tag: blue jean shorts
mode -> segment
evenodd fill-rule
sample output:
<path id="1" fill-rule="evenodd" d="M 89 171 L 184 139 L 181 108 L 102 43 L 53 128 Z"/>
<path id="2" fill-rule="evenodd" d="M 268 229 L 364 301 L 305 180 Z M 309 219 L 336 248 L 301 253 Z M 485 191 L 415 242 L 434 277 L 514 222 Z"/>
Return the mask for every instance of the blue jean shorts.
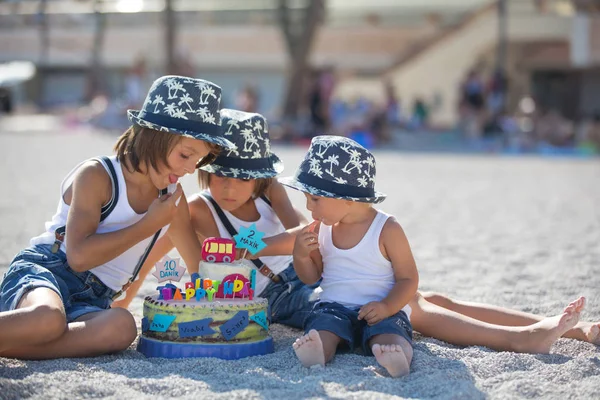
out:
<path id="1" fill-rule="evenodd" d="M 9 311 L 15 309 L 22 298 L 27 292 L 37 288 L 43 287 L 53 290 L 61 297 L 66 314 L 67 322 L 71 322 L 85 314 L 105 310 L 110 308 L 115 291 L 107 287 L 91 271 L 76 272 L 68 265 L 65 252 L 59 251 L 55 253 L 51 253 L 51 245 L 37 245 L 26 249 L 17 254 L 11 262 L 10 266 L 0 285 L 0 311 Z"/>
<path id="2" fill-rule="evenodd" d="M 368 340 L 377 335 L 384 334 L 393 334 L 401 336 L 412 346 L 413 328 L 406 313 L 402 310 L 394 315 L 383 320 L 371 326 L 369 326 L 365 320 L 358 320 L 358 314 L 359 308 L 352 309 L 335 302 L 320 302 L 315 305 L 305 322 L 304 329 L 306 333 L 312 329 L 332 332 L 346 342 L 350 350 L 354 350 L 356 346 L 360 345 L 365 355 L 373 356 Z"/>
<path id="3" fill-rule="evenodd" d="M 304 326 L 304 321 L 311 311 L 317 299 L 315 294 L 315 290 L 319 285 L 319 281 L 313 285 L 305 285 L 298 277 L 291 263 L 285 270 L 278 274 L 280 281 L 276 283 L 272 281 L 259 296 L 268 299 L 269 304 L 271 323 L 279 323 L 300 329 Z"/>

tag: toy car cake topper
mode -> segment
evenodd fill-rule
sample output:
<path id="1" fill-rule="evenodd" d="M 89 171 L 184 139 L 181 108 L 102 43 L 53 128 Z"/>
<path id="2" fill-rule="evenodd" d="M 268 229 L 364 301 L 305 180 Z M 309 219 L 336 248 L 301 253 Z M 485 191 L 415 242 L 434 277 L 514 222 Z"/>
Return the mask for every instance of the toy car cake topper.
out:
<path id="1" fill-rule="evenodd" d="M 202 248 L 202 259 L 208 262 L 215 263 L 230 263 L 234 261 L 236 248 L 233 240 L 225 238 L 219 238 L 211 237 L 204 240 Z"/>

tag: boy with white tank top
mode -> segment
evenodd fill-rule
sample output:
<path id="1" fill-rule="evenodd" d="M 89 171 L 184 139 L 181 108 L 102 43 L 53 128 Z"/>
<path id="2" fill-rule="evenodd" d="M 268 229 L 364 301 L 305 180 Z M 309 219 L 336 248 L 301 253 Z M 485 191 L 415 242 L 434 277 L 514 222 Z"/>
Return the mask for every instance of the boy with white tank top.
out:
<path id="1" fill-rule="evenodd" d="M 415 294 L 418 286 L 418 274 L 409 244 L 401 227 L 394 217 L 371 207 L 385 199 L 385 195 L 374 190 L 375 160 L 369 151 L 350 139 L 333 136 L 318 136 L 313 139 L 309 150 L 294 177 L 279 180 L 282 184 L 303 191 L 307 199 L 307 207 L 315 221 L 303 230 L 296 238 L 294 249 L 294 267 L 300 279 L 308 285 L 322 279 L 320 299 L 304 322 L 305 334 L 292 345 L 303 366 L 324 365 L 333 358 L 339 346 L 361 346 L 366 355 L 374 354 L 379 363 L 394 377 L 408 375 L 412 358 L 412 329 L 409 319 L 410 309 L 407 305 Z"/>

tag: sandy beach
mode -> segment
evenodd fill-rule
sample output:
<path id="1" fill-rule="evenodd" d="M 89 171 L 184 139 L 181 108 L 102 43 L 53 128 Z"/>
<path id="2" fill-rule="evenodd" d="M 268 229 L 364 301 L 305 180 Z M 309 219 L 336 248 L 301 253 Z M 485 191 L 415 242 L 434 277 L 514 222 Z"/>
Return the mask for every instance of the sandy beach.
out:
<path id="1" fill-rule="evenodd" d="M 377 188 L 389 195 L 380 208 L 396 216 L 410 240 L 420 273 L 420 290 L 441 292 L 460 299 L 492 303 L 534 313 L 550 315 L 560 313 L 566 304 L 583 294 L 588 300 L 582 319 L 600 321 L 600 159 L 589 159 L 411 154 L 387 150 L 375 151 L 378 163 Z M 411 375 L 392 380 L 371 358 L 356 354 L 342 354 L 324 368 L 303 368 L 297 361 L 290 345 L 301 332 L 279 325 L 271 325 L 276 351 L 269 355 L 233 361 L 213 359 L 147 359 L 135 350 L 136 341 L 129 350 L 118 354 L 87 359 L 64 359 L 49 361 L 22 361 L 0 358 L 0 399 L 45 398 L 106 398 L 165 399 L 169 398 L 254 399 L 344 398 L 353 399 L 420 398 L 458 399 L 503 398 L 600 399 L 600 346 L 561 338 L 548 356 L 497 352 L 481 347 L 460 348 L 416 334 Z M 12 257 L 40 231 L 56 209 L 61 179 L 79 162 L 91 156 L 109 154 L 116 137 L 99 133 L 0 132 L 0 181 L 5 189 L 0 199 L 0 277 L 5 273 Z M 283 176 L 292 175 L 305 150 L 292 147 L 274 147 L 286 166 Z M 153 292 L 157 282 L 150 276 L 130 308 L 140 328 L 143 296 Z M 184 190 L 189 194 L 197 190 L 195 176 L 183 179 Z M 289 191 L 295 205 L 304 210 L 303 194 Z"/>

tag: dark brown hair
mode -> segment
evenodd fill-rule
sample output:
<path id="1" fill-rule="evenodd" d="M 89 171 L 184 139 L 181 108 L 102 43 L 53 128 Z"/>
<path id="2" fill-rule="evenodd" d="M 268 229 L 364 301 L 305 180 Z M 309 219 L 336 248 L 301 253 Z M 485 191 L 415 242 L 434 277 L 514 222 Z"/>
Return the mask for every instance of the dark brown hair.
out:
<path id="1" fill-rule="evenodd" d="M 252 196 L 255 199 L 265 194 L 265 193 L 272 183 L 274 178 L 258 178 L 254 179 L 255 185 L 254 190 Z M 198 183 L 201 189 L 209 189 L 210 177 L 212 174 L 200 169 L 198 172 Z"/>
<path id="2" fill-rule="evenodd" d="M 177 144 L 182 140 L 183 136 L 167 132 L 163 132 L 141 127 L 133 124 L 129 129 L 122 134 L 117 141 L 114 148 L 117 158 L 122 165 L 127 165 L 136 172 L 141 172 L 140 165 L 148 165 L 158 171 L 160 170 L 159 165 L 169 166 L 167 159 L 170 153 Z M 210 152 L 216 154 L 220 153 L 221 147 L 211 143 L 205 142 Z"/>

